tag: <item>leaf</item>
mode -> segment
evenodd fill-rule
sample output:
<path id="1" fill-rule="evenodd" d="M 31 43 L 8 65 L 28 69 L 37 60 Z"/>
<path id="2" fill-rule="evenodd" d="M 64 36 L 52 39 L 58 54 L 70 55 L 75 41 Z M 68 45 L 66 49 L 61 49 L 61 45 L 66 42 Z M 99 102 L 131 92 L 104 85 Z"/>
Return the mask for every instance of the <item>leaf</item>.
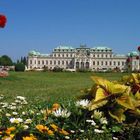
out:
<path id="1" fill-rule="evenodd" d="M 89 108 L 88 108 L 90 111 L 101 107 L 105 105 L 108 101 L 106 100 L 98 100 L 100 101 L 96 101 L 94 102 L 93 100 L 89 106 Z"/>
<path id="2" fill-rule="evenodd" d="M 97 101 L 106 97 L 106 94 L 104 89 L 100 88 L 98 88 L 96 92 L 95 100 L 93 101 Z"/>
<path id="3" fill-rule="evenodd" d="M 130 96 L 122 96 L 116 99 L 117 103 L 124 107 L 128 109 L 130 109 L 134 110 L 135 108 L 135 107 Z"/>
<path id="4" fill-rule="evenodd" d="M 127 86 L 120 84 L 111 82 L 105 79 L 95 76 L 96 77 L 91 77 L 93 81 L 94 80 L 95 83 L 105 90 L 106 93 L 111 94 L 115 94 L 122 93 L 130 91 L 130 88 Z"/>
<path id="5" fill-rule="evenodd" d="M 125 110 L 121 108 L 120 108 L 118 109 L 117 109 L 113 111 L 109 111 L 109 114 L 112 118 L 116 119 L 119 123 L 123 123 L 121 122 L 125 121 L 125 115 L 123 114 Z"/>
<path id="6" fill-rule="evenodd" d="M 140 100 L 140 93 L 137 91 L 135 95 L 136 99 Z"/>

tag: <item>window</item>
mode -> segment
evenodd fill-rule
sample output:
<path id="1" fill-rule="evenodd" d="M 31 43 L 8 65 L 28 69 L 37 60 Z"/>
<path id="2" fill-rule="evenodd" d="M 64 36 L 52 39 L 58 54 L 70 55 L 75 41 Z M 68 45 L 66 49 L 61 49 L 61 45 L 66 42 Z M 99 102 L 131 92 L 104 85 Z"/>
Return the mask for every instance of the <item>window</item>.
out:
<path id="1" fill-rule="evenodd" d="M 48 62 L 46 59 L 46 64 L 47 66 Z"/>
<path id="2" fill-rule="evenodd" d="M 95 65 L 95 61 L 93 61 L 93 65 Z"/>
<path id="3" fill-rule="evenodd" d="M 38 64 L 40 64 L 40 61 L 38 61 Z"/>
<path id="4" fill-rule="evenodd" d="M 120 62 L 118 62 L 118 67 L 120 64 Z"/>
<path id="5" fill-rule="evenodd" d="M 68 65 L 68 61 L 66 61 L 66 65 Z"/>
<path id="6" fill-rule="evenodd" d="M 108 63 L 109 62 L 105 61 L 105 65 L 108 65 Z"/>
<path id="7" fill-rule="evenodd" d="M 36 65 L 36 61 L 35 59 L 35 63 Z"/>
<path id="8" fill-rule="evenodd" d="M 126 63 L 122 62 L 122 66 Z"/>
<path id="9" fill-rule="evenodd" d="M 32 60 L 30 60 L 30 64 L 32 64 Z"/>
<path id="10" fill-rule="evenodd" d="M 42 65 L 44 65 L 44 60 L 42 60 Z"/>
<path id="11" fill-rule="evenodd" d="M 97 61 L 97 65 L 99 65 L 99 61 Z"/>
<path id="12" fill-rule="evenodd" d="M 58 61 L 58 65 L 60 65 L 60 61 Z"/>
<path id="13" fill-rule="evenodd" d="M 116 62 L 114 60 L 114 65 L 116 65 Z"/>
<path id="14" fill-rule="evenodd" d="M 52 62 L 50 59 L 50 64 L 51 66 Z"/>
<path id="15" fill-rule="evenodd" d="M 54 59 L 54 65 L 56 65 L 56 61 Z"/>
<path id="16" fill-rule="evenodd" d="M 101 61 L 101 65 L 103 65 L 103 61 Z"/>
<path id="17" fill-rule="evenodd" d="M 110 60 L 110 65 L 111 67 L 112 63 Z"/>
<path id="18" fill-rule="evenodd" d="M 62 65 L 64 65 L 64 61 L 62 61 Z"/>

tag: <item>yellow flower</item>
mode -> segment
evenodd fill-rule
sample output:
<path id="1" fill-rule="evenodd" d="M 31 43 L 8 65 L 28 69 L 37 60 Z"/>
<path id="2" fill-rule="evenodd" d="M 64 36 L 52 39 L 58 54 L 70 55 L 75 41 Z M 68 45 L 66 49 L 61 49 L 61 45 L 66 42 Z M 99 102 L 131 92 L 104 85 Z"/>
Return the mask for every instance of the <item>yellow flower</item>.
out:
<path id="1" fill-rule="evenodd" d="M 48 131 L 50 129 L 48 127 L 44 126 L 39 124 L 39 125 L 36 126 L 36 130 L 37 129 L 41 132 L 43 133 Z"/>
<path id="2" fill-rule="evenodd" d="M 24 139 L 22 140 L 36 140 L 38 139 L 32 136 L 27 136 L 22 138 Z"/>
<path id="3" fill-rule="evenodd" d="M 53 131 L 57 131 L 58 130 L 58 126 L 57 126 L 54 124 L 50 124 L 50 126 L 55 130 Z"/>
<path id="4" fill-rule="evenodd" d="M 60 106 L 58 103 L 54 103 L 52 107 L 53 112 L 54 111 L 57 110 Z"/>
<path id="5" fill-rule="evenodd" d="M 54 132 L 52 130 L 48 130 L 47 134 L 48 132 L 48 135 L 54 135 Z"/>
<path id="6" fill-rule="evenodd" d="M 59 132 L 64 135 L 69 135 L 69 133 L 63 129 L 62 128 Z"/>
<path id="7" fill-rule="evenodd" d="M 1 139 L 4 140 L 12 140 L 13 138 L 9 136 L 5 136 Z"/>
<path id="8" fill-rule="evenodd" d="M 10 135 L 12 131 L 13 131 L 17 128 L 13 127 L 9 127 L 11 128 L 7 128 L 6 133 L 8 135 Z"/>

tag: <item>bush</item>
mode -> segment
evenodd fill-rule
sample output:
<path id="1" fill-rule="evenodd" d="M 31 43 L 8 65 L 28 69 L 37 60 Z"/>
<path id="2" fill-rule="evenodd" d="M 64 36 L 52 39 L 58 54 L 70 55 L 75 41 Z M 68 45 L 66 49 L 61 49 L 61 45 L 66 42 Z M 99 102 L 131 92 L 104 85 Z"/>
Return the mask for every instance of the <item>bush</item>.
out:
<path id="1" fill-rule="evenodd" d="M 17 63 L 15 66 L 15 71 L 25 71 L 25 65 L 22 63 Z"/>
<path id="2" fill-rule="evenodd" d="M 62 72 L 63 70 L 63 68 L 58 67 L 54 67 L 53 70 L 53 72 Z"/>

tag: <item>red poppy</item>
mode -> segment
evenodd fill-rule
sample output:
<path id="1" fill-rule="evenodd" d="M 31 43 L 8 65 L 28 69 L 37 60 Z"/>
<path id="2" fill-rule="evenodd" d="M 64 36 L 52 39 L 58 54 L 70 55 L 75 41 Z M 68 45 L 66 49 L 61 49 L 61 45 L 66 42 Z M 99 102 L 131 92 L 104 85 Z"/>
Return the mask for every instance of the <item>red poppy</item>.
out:
<path id="1" fill-rule="evenodd" d="M 126 61 L 127 61 L 128 64 L 131 60 L 132 59 L 128 57 Z"/>
<path id="2" fill-rule="evenodd" d="M 140 51 L 140 46 L 138 46 L 138 51 Z"/>
<path id="3" fill-rule="evenodd" d="M 6 21 L 7 21 L 6 16 L 2 15 L 0 15 L 0 27 L 3 28 L 5 27 Z"/>

